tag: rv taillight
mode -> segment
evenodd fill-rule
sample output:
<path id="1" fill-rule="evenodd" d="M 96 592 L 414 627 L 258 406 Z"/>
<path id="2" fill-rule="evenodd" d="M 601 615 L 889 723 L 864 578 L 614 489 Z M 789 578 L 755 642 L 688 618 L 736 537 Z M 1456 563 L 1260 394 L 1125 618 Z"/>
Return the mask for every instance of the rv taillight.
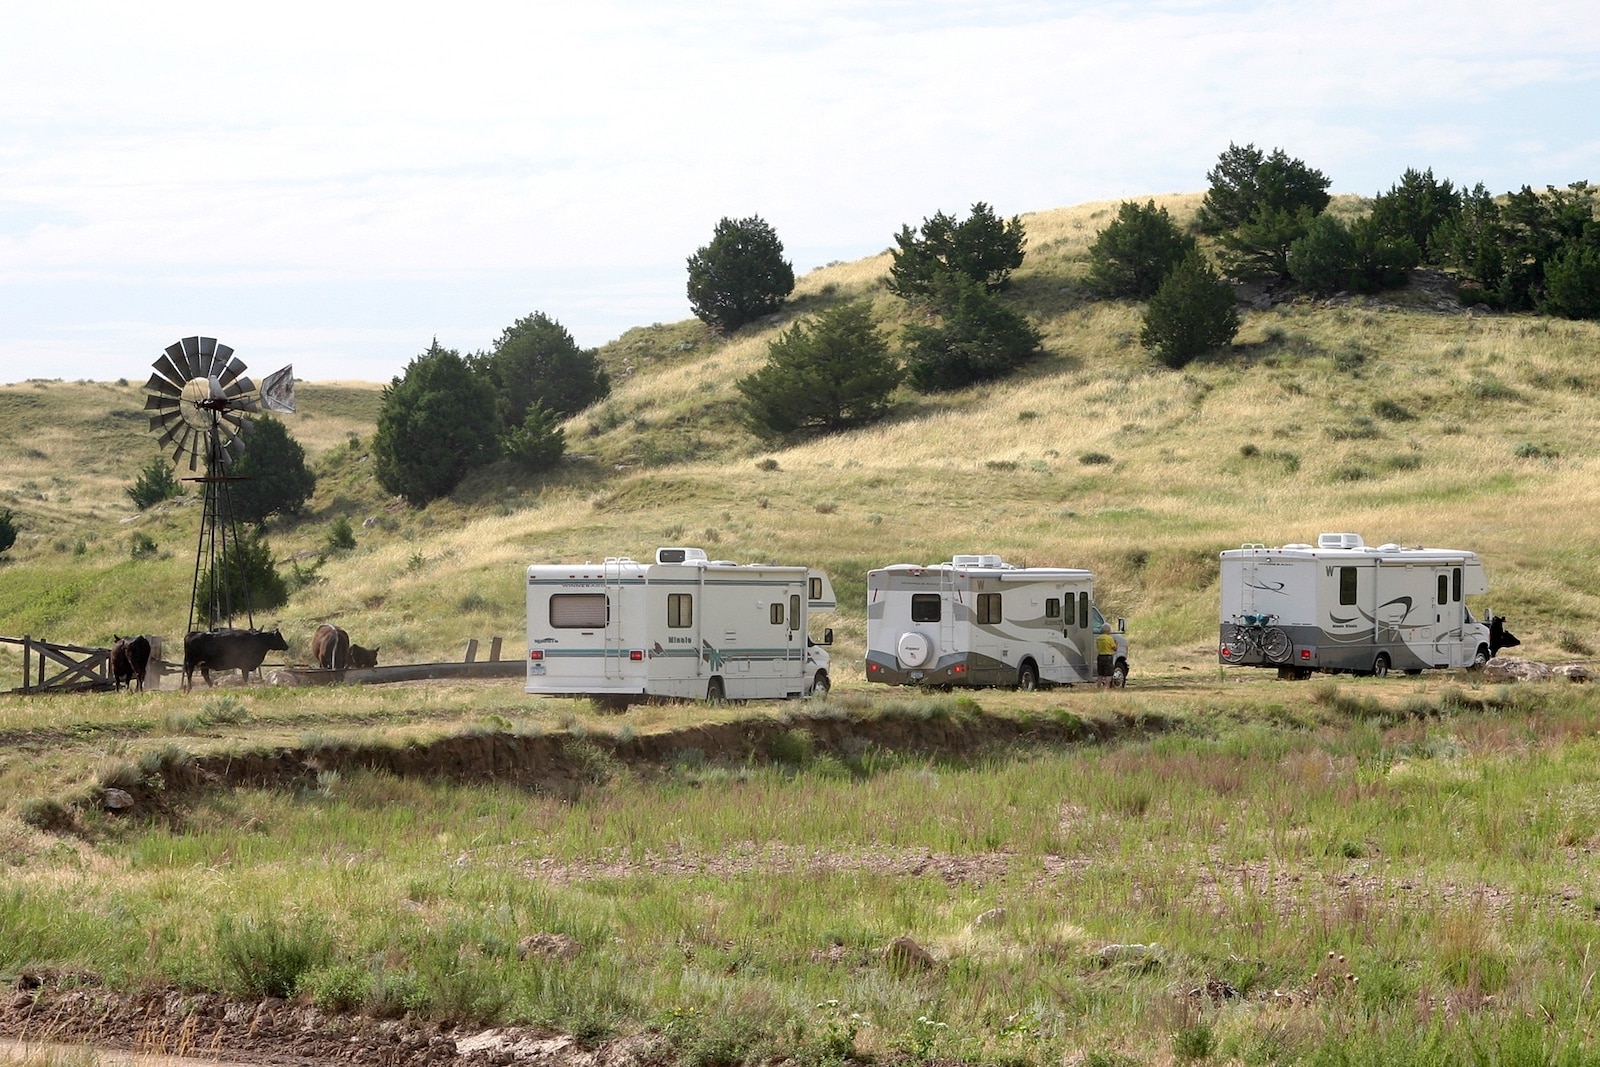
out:
<path id="1" fill-rule="evenodd" d="M 1305 660 L 1309 660 L 1311 657 L 1311 649 L 1307 648 L 1301 650 L 1300 657 Z"/>
<path id="2" fill-rule="evenodd" d="M 543 649 L 533 649 L 529 651 L 529 659 L 532 661 L 541 661 L 543 658 Z"/>
<path id="3" fill-rule="evenodd" d="M 644 652 L 636 649 L 629 652 L 629 660 L 635 662 L 641 662 L 644 658 Z"/>
<path id="4" fill-rule="evenodd" d="M 956 664 L 951 668 L 952 674 L 960 674 L 965 673 L 967 669 L 966 664 Z"/>
<path id="5" fill-rule="evenodd" d="M 868 663 L 867 668 L 869 672 L 876 672 L 881 669 L 879 665 L 875 663 Z"/>

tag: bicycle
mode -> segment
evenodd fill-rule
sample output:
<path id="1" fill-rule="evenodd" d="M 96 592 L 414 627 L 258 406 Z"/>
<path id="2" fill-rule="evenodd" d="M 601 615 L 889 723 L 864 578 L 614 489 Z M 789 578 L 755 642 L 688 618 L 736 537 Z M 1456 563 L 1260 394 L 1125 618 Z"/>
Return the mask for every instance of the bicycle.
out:
<path id="1" fill-rule="evenodd" d="M 1283 628 L 1273 625 L 1279 616 L 1268 614 L 1243 614 L 1235 616 L 1232 622 L 1223 625 L 1219 649 L 1221 660 L 1231 664 L 1242 663 L 1259 655 L 1265 662 L 1280 663 L 1287 662 L 1292 653 L 1292 642 Z"/>

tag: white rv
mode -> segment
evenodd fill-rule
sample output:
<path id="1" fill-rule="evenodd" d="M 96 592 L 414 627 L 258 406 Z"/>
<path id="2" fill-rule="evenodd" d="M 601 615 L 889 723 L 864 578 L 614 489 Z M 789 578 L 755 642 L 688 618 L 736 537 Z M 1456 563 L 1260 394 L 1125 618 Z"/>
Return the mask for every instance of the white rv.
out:
<path id="1" fill-rule="evenodd" d="M 831 582 L 823 572 L 805 567 L 711 561 L 700 548 L 658 547 L 653 564 L 612 557 L 598 563 L 533 565 L 527 568 L 527 667 L 525 691 L 531 694 L 591 697 L 614 706 L 640 696 L 712 700 L 783 699 L 829 690 L 829 655 L 820 645 L 831 644 L 831 629 L 813 644 L 809 622 L 810 613 L 836 608 Z"/>
<path id="2" fill-rule="evenodd" d="M 1031 690 L 1043 684 L 1083 684 L 1096 680 L 1095 636 L 1106 622 L 1093 602 L 1093 574 L 1081 569 L 1017 567 L 1004 563 L 999 555 L 956 555 L 950 562 L 927 566 L 899 564 L 867 572 L 868 618 L 866 676 L 869 681 L 932 686 L 1011 686 Z M 1128 671 L 1126 625 L 1118 619 L 1113 684 L 1124 684 Z"/>
<path id="3" fill-rule="evenodd" d="M 1473 618 L 1464 598 L 1487 592 L 1487 579 L 1478 555 L 1469 551 L 1395 545 L 1367 546 L 1357 533 L 1323 533 L 1316 544 L 1289 544 L 1279 547 L 1252 544 L 1221 553 L 1221 602 L 1219 622 L 1219 657 L 1223 663 L 1277 668 L 1283 677 L 1306 677 L 1317 671 L 1386 675 L 1391 668 L 1413 673 L 1429 668 L 1480 667 L 1502 644 L 1515 643 L 1491 636 L 1491 625 Z"/>

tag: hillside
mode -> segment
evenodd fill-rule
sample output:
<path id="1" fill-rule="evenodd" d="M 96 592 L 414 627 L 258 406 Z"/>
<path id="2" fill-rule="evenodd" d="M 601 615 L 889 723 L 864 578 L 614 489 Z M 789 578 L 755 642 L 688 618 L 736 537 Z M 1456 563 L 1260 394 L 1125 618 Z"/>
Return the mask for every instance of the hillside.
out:
<path id="1" fill-rule="evenodd" d="M 1216 552 L 1244 542 L 1308 541 L 1322 530 L 1357 530 L 1369 540 L 1475 548 L 1490 568 L 1493 604 L 1536 656 L 1580 654 L 1597 643 L 1600 595 L 1591 536 L 1600 399 L 1595 324 L 1466 311 L 1438 277 L 1396 294 L 1252 307 L 1231 353 L 1176 373 L 1158 365 L 1138 346 L 1139 307 L 1090 300 L 1080 284 L 1086 249 L 1117 206 L 1107 201 L 1027 215 L 1028 256 L 1008 295 L 1043 329 L 1048 356 L 1003 385 L 932 398 L 904 392 L 893 418 L 871 429 L 769 451 L 737 424 L 734 381 L 758 367 L 782 324 L 837 300 L 864 297 L 892 324 L 906 312 L 883 288 L 888 254 L 808 273 L 786 312 L 724 341 L 694 322 L 635 328 L 601 350 L 616 385 L 612 396 L 567 424 L 571 462 L 542 482 L 500 466 L 475 476 L 451 499 L 415 511 L 385 497 L 373 482 L 365 449 L 379 404 L 379 385 L 300 383 L 299 413 L 286 419 L 321 478 L 310 514 L 268 530 L 275 552 L 305 583 L 273 621 L 302 649 L 317 621 L 333 617 L 392 661 L 456 657 L 466 638 L 504 635 L 515 648 L 523 631 L 522 568 L 531 561 L 648 555 L 658 543 L 702 544 L 722 558 L 806 562 L 829 570 L 840 596 L 839 653 L 848 661 L 862 652 L 864 571 L 886 563 L 939 561 L 961 551 L 999 552 L 1011 562 L 1092 567 L 1099 577 L 1101 603 L 1129 620 L 1140 670 L 1213 667 Z M 43 381 L 0 387 L 0 507 L 12 508 L 24 533 L 0 572 L 0 633 L 93 644 L 133 630 L 177 636 L 185 621 L 198 507 L 192 497 L 139 514 L 123 492 L 156 449 L 145 428 L 138 366 L 125 384 Z M 315 565 L 331 520 L 344 514 L 356 524 L 357 550 Z M 1185 222 L 1201 197 L 1189 194 L 1156 198 Z M 134 533 L 156 540 L 160 559 L 129 558 Z M 0 649 L 0 686 L 19 671 Z"/>

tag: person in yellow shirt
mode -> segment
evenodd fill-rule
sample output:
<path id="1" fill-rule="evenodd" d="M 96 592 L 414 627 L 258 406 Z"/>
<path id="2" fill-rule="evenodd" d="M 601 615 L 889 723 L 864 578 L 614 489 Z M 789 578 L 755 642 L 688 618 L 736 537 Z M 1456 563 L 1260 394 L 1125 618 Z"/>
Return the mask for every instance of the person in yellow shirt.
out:
<path id="1" fill-rule="evenodd" d="M 1111 684 L 1116 647 L 1116 643 L 1108 624 L 1102 624 L 1095 639 L 1096 651 L 1097 681 L 1100 686 L 1107 686 Z"/>

